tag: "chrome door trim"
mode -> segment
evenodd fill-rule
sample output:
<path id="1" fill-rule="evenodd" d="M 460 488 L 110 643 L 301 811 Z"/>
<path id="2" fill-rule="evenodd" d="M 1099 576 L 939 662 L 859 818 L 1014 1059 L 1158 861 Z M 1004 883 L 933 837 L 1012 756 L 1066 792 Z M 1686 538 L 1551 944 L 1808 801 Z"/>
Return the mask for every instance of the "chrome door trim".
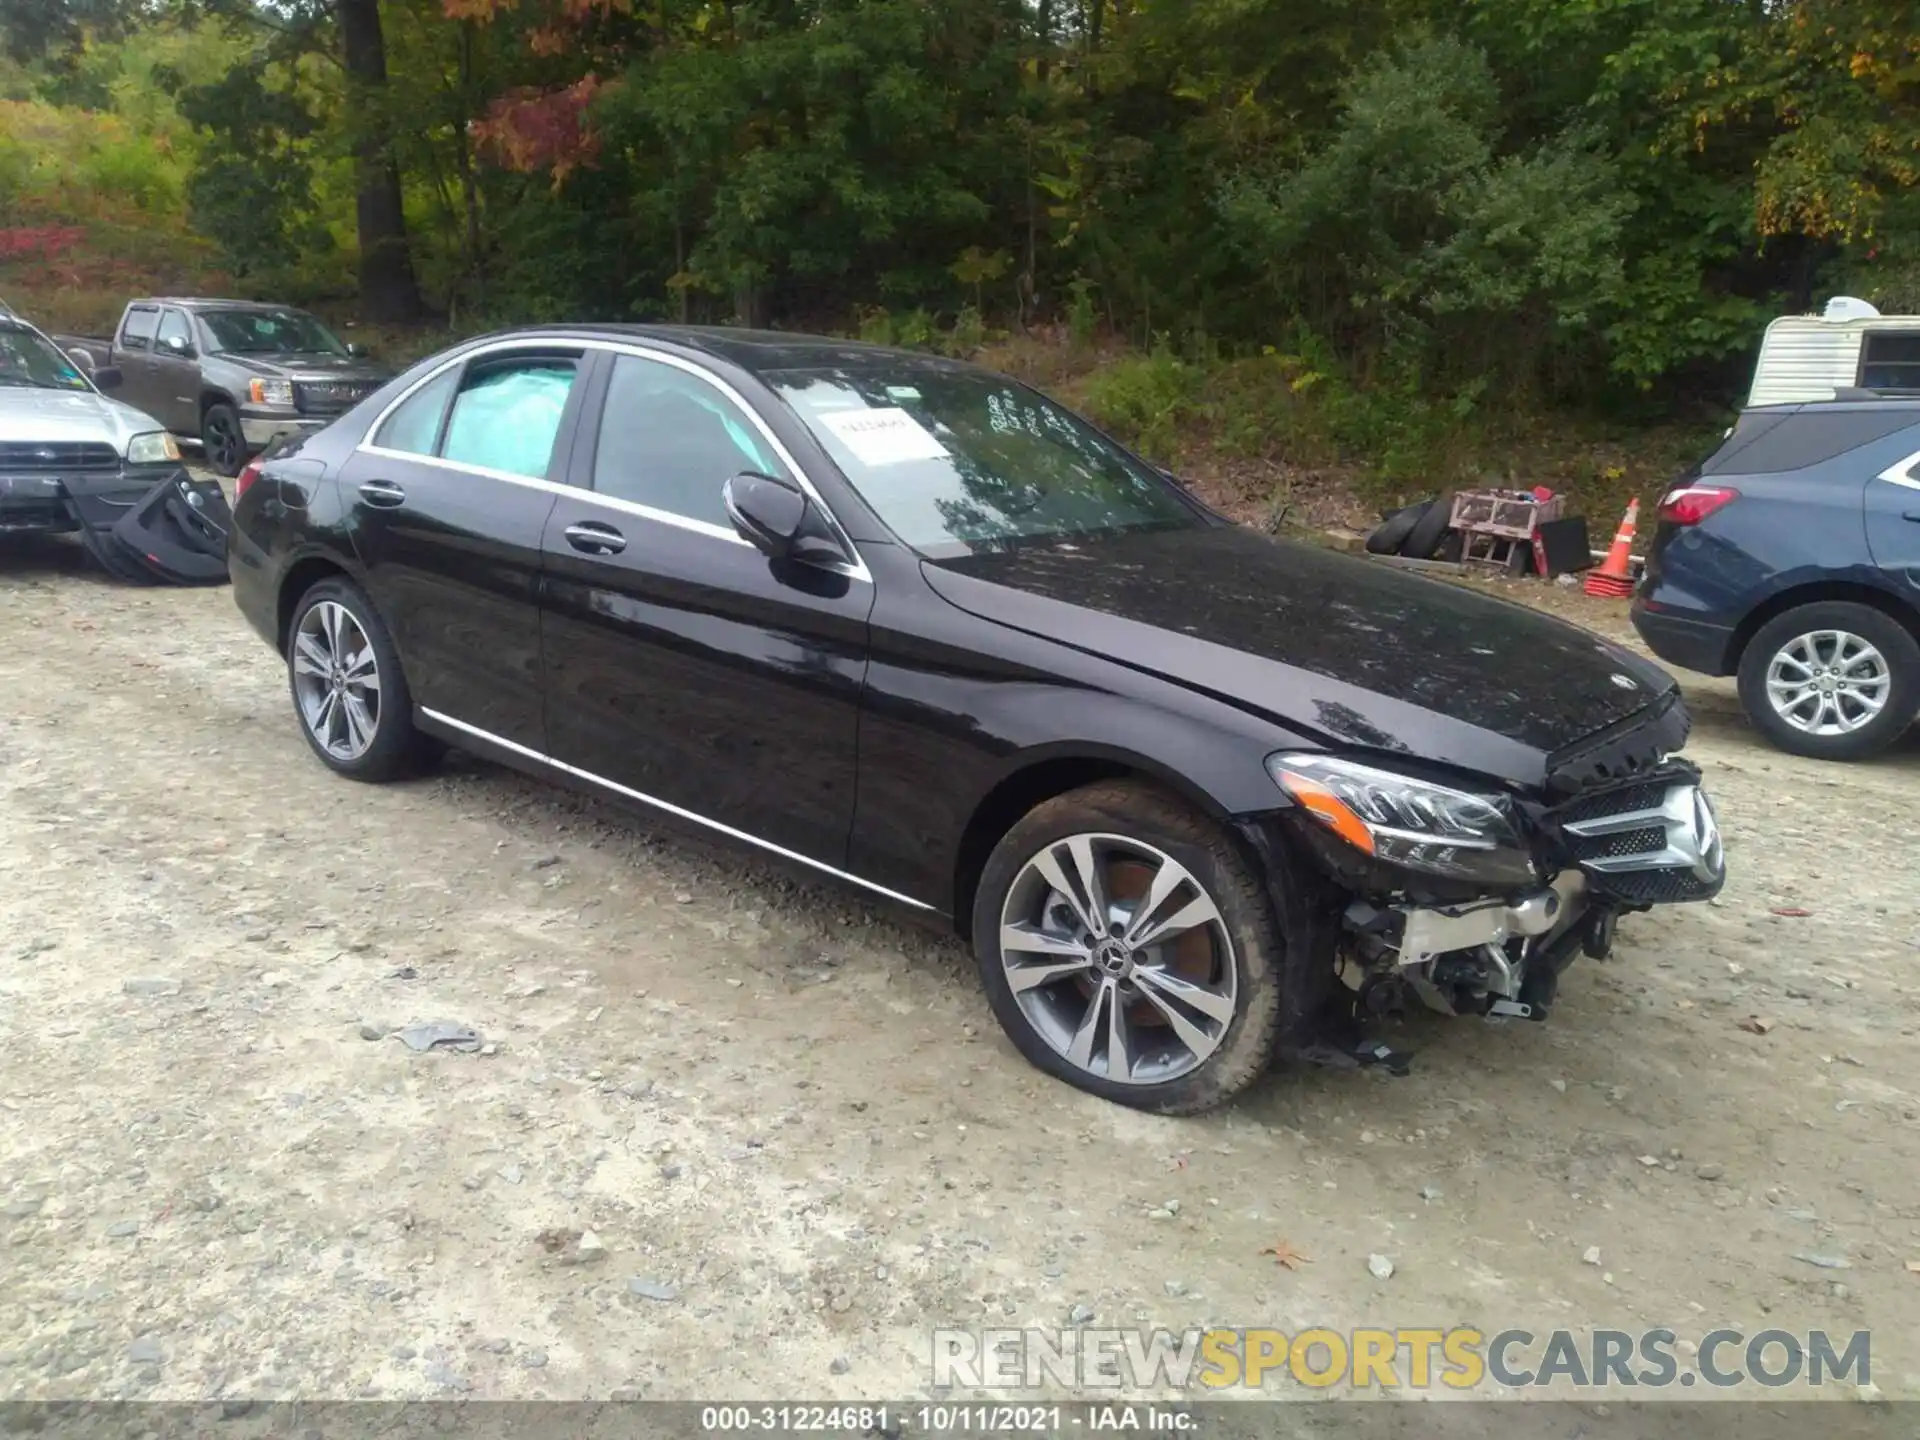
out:
<path id="1" fill-rule="evenodd" d="M 909 906 L 931 912 L 934 907 L 843 870 L 653 796 L 625 786 L 422 705 L 418 711 L 424 717 L 564 773 L 600 786 L 611 792 L 658 809 Z"/>
<path id="2" fill-rule="evenodd" d="M 735 404 L 760 433 L 825 518 L 851 562 L 824 568 L 870 584 L 873 578 L 857 548 L 803 468 L 754 407 L 727 381 L 685 358 L 636 342 L 554 335 L 513 337 L 474 348 L 435 366 L 387 404 L 365 430 L 355 452 L 481 476 L 554 493 L 581 498 L 663 524 L 751 548 L 748 541 L 729 528 L 576 486 L 388 448 L 370 443 L 392 412 L 418 391 L 454 367 L 478 358 L 521 350 L 581 349 L 627 355 L 668 365 L 706 382 Z"/>

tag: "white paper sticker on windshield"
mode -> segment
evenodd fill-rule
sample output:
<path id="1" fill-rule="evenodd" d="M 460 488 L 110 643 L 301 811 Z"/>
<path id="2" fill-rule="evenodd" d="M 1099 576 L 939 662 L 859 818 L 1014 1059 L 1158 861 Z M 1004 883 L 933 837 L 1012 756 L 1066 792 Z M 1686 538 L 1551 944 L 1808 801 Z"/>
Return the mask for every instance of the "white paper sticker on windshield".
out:
<path id="1" fill-rule="evenodd" d="M 880 408 L 823 412 L 817 418 L 842 440 L 862 463 L 877 466 L 915 460 L 944 458 L 948 453 L 936 438 L 902 408 Z"/>

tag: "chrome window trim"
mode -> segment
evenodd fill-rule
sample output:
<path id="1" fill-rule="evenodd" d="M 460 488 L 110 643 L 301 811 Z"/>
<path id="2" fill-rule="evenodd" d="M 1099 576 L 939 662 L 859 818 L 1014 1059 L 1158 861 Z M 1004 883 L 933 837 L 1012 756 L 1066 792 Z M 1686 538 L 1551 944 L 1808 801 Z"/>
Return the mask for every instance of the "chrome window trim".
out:
<path id="1" fill-rule="evenodd" d="M 751 548 L 750 543 L 733 530 L 586 488 L 372 444 L 368 438 L 378 433 L 390 415 L 414 394 L 452 368 L 480 358 L 521 350 L 581 349 L 624 355 L 665 364 L 703 380 L 735 405 L 763 437 L 825 519 L 851 561 L 847 564 L 819 567 L 871 585 L 872 576 L 854 543 L 806 472 L 753 406 L 729 382 L 684 358 L 636 342 L 554 335 L 513 337 L 481 346 L 449 359 L 430 370 L 387 404 L 368 426 L 355 452 L 421 464 L 586 499 L 658 523 Z"/>
<path id="2" fill-rule="evenodd" d="M 1916 476 L 1916 468 L 1920 468 L 1920 450 L 1893 463 L 1880 472 L 1875 478 L 1907 489 L 1920 490 L 1920 476 Z"/>
<path id="3" fill-rule="evenodd" d="M 931 905 L 713 819 L 623 785 L 422 705 L 421 716 L 536 762 L 733 838 L 920 910 L 933 911 Z"/>

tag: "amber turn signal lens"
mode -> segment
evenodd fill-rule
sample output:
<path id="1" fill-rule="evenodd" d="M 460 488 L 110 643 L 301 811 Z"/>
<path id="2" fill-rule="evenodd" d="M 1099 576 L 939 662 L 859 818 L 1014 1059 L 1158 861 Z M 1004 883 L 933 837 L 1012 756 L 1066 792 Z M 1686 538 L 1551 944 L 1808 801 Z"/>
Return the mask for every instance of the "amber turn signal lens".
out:
<path id="1" fill-rule="evenodd" d="M 1294 799 L 1342 838 L 1369 856 L 1375 853 L 1375 841 L 1370 827 L 1329 788 L 1320 782 L 1292 771 L 1282 770 L 1276 775 L 1281 784 Z"/>

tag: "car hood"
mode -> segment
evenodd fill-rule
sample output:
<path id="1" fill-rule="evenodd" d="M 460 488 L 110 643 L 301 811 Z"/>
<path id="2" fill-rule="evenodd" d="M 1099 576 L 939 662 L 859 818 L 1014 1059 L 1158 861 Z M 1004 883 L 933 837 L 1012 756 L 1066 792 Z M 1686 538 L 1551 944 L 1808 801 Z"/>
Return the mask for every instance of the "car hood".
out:
<path id="1" fill-rule="evenodd" d="M 986 619 L 1071 645 L 1254 709 L 1325 744 L 1408 754 L 1532 786 L 1543 782 L 1548 754 L 1645 708 L 1676 684 L 1662 669 L 1588 632 L 1512 603 L 1368 561 L 1226 526 L 1145 532 L 1030 546 L 923 564 L 928 583 L 948 602 Z"/>
<path id="2" fill-rule="evenodd" d="M 331 352 L 277 352 L 271 355 L 218 352 L 216 357 L 264 377 L 285 378 L 321 378 L 329 380 L 362 380 L 372 382 L 384 382 L 392 372 L 362 357 L 337 355 Z"/>
<path id="3" fill-rule="evenodd" d="M 123 454 L 132 435 L 162 429 L 157 421 L 132 406 L 91 391 L 61 391 L 0 385 L 0 442 L 107 443 Z"/>

